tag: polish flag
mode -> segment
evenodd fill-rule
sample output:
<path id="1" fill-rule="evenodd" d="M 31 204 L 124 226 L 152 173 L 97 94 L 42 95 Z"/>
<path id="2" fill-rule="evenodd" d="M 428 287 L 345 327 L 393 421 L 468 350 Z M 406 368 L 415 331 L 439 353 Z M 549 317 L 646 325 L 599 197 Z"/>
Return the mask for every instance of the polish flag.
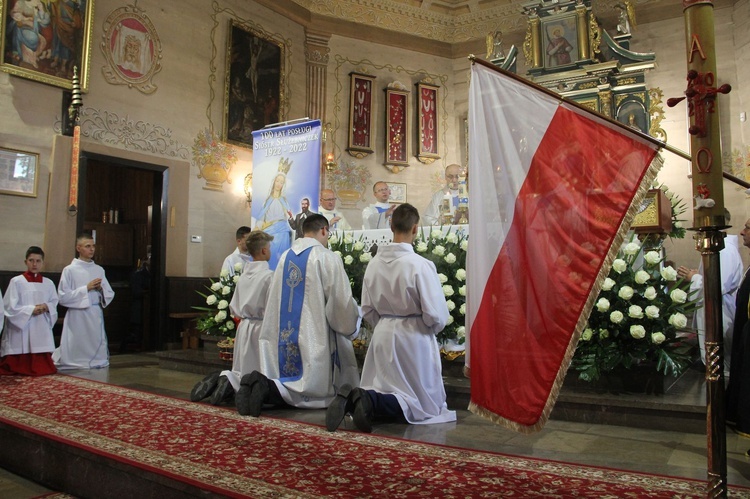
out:
<path id="1" fill-rule="evenodd" d="M 645 195 L 659 168 L 658 146 L 628 130 L 570 104 L 515 77 L 476 63 L 472 65 L 469 104 L 469 191 L 471 196 L 470 237 L 467 259 L 467 301 L 468 361 L 471 383 L 471 411 L 510 428 L 526 433 L 540 430 L 548 419 L 588 316 L 636 211 L 630 206 Z"/>

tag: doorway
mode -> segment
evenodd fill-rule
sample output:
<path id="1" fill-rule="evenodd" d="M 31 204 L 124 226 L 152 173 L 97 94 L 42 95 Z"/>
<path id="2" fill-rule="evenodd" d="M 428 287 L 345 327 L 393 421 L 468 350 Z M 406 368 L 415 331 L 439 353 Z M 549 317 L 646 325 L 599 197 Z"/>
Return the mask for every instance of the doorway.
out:
<path id="1" fill-rule="evenodd" d="M 90 232 L 97 243 L 95 261 L 104 268 L 108 279 L 115 293 L 114 301 L 104 310 L 105 325 L 111 354 L 156 350 L 163 345 L 162 331 L 165 331 L 165 313 L 166 301 L 163 297 L 164 283 L 168 171 L 167 167 L 89 153 L 82 153 L 79 171 L 80 179 L 79 207 L 77 223 L 78 232 Z"/>

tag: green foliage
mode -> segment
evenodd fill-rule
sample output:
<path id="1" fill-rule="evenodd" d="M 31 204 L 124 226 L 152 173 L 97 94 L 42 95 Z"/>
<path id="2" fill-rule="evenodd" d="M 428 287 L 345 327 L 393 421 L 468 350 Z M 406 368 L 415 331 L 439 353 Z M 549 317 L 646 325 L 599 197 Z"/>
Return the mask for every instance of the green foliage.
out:
<path id="1" fill-rule="evenodd" d="M 207 306 L 193 307 L 193 308 L 204 312 L 206 314 L 196 320 L 196 328 L 200 331 L 208 335 L 224 336 L 230 338 L 234 338 L 236 333 L 236 324 L 229 310 L 229 306 L 235 289 L 236 283 L 242 270 L 241 264 L 237 264 L 236 272 L 235 276 L 230 276 L 228 271 L 223 269 L 218 281 L 211 280 L 211 287 L 207 286 L 208 293 L 197 292 L 205 298 Z"/>

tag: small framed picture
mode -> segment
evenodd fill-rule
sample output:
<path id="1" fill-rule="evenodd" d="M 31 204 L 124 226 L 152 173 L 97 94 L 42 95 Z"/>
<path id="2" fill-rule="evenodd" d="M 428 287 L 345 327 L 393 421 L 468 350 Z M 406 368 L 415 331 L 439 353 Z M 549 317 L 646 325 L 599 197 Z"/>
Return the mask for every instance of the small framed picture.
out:
<path id="1" fill-rule="evenodd" d="M 389 203 L 405 203 L 407 200 L 407 184 L 403 183 L 387 182 L 388 187 L 389 186 L 391 193 L 388 200 Z"/>
<path id="2" fill-rule="evenodd" d="M 39 155 L 35 153 L 31 153 L 5 148 L 0 148 L 0 194 L 6 194 L 31 197 L 37 197 L 38 171 Z"/>

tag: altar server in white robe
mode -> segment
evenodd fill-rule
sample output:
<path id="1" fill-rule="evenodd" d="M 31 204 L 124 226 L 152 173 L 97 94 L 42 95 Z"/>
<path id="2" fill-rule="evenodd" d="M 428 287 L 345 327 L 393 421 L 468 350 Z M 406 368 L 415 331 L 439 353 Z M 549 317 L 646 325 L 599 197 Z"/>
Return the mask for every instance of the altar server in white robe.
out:
<path id="1" fill-rule="evenodd" d="M 245 265 L 244 271 L 237 282 L 229 308 L 233 316 L 241 319 L 235 337 L 232 369 L 221 372 L 216 388 L 209 401 L 215 406 L 226 400 L 231 399 L 231 395 L 239 390 L 242 376 L 260 369 L 259 338 L 272 278 L 274 273 L 269 266 L 273 236 L 261 231 L 253 231 L 246 238 L 246 251 L 254 260 Z"/>
<path id="2" fill-rule="evenodd" d="M 27 249 L 25 261 L 27 271 L 11 280 L 3 300 L 7 323 L 0 340 L 0 375 L 19 374 L 35 376 L 53 374 L 57 371 L 51 357 L 55 347 L 52 329 L 57 319 L 58 294 L 51 280 L 41 275 L 44 262 L 44 251 L 35 245 Z"/>
<path id="3" fill-rule="evenodd" d="M 362 215 L 363 227 L 364 230 L 377 229 L 386 229 L 390 228 L 390 218 L 396 206 L 388 203 L 391 192 L 387 182 L 379 181 L 373 185 L 373 193 L 377 202 L 363 209 Z"/>
<path id="4" fill-rule="evenodd" d="M 436 336 L 447 324 L 449 313 L 435 266 L 432 262 L 416 254 L 412 245 L 418 231 L 419 213 L 411 204 L 401 204 L 394 212 L 392 219 L 393 243 L 379 248 L 377 254 L 367 267 L 363 283 L 362 300 L 363 319 L 374 326 L 372 340 L 367 352 L 363 367 L 360 387 L 342 387 L 326 414 L 327 429 L 334 432 L 348 412 L 352 413 L 355 426 L 362 431 L 371 432 L 373 418 L 393 418 L 415 424 L 442 423 L 456 421 L 456 412 L 447 409 L 446 396 L 441 373 L 442 365 Z"/>
<path id="5" fill-rule="evenodd" d="M 246 226 L 241 226 L 236 231 L 236 247 L 234 251 L 226 257 L 222 265 L 221 273 L 226 272 L 229 276 L 233 276 L 236 274 L 241 274 L 245 264 L 251 260 L 251 257 L 247 254 L 245 242 L 247 235 L 251 232 L 251 228 Z"/>
<path id="6" fill-rule="evenodd" d="M 444 200 L 448 202 L 449 211 L 452 216 L 458 206 L 459 196 L 459 184 L 462 167 L 457 164 L 451 164 L 445 168 L 445 174 L 446 186 L 434 193 L 428 206 L 424 213 L 423 220 L 423 225 L 434 225 L 439 226 L 443 224 L 440 218 L 441 210 Z"/>
<path id="7" fill-rule="evenodd" d="M 260 337 L 260 370 L 243 376 L 236 400 L 238 411 L 243 415 L 259 416 L 264 403 L 313 409 L 327 407 L 341 385 L 359 386 L 359 374 L 352 343 L 359 329 L 359 309 L 352 296 L 350 284 L 341 259 L 327 248 L 330 231 L 327 219 L 320 214 L 312 214 L 303 224 L 304 237 L 295 241 L 290 249 L 283 254 L 273 277 Z"/>
<path id="8" fill-rule="evenodd" d="M 86 369 L 103 368 L 109 365 L 108 343 L 104 325 L 103 308 L 110 304 L 114 297 L 114 293 L 105 275 L 104 269 L 93 261 L 95 250 L 95 242 L 89 234 L 81 234 L 76 241 L 76 249 L 79 255 L 72 263 L 63 269 L 58 289 L 60 305 L 67 307 L 60 344 L 53 354 L 53 359 L 58 369 Z"/>

